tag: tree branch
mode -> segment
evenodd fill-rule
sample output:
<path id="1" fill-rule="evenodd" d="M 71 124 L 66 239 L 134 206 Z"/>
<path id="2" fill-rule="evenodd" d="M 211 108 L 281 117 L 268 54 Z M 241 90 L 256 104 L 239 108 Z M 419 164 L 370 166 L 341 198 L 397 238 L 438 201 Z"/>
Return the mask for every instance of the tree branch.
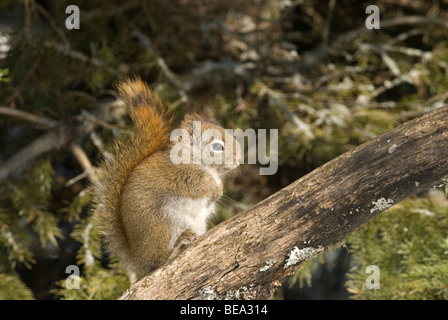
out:
<path id="1" fill-rule="evenodd" d="M 27 121 L 35 123 L 47 129 L 51 128 L 55 126 L 57 122 L 47 118 L 43 116 L 38 116 L 28 112 L 20 110 L 2 106 L 0 106 L 0 114 L 2 114 L 19 118 L 23 119 Z"/>
<path id="2" fill-rule="evenodd" d="M 413 195 L 448 182 L 448 107 L 444 107 L 409 122 L 342 155 L 303 177 L 249 209 L 215 227 L 200 237 L 170 262 L 137 281 L 123 295 L 120 299 L 164 299 L 235 298 L 262 299 L 271 297 L 273 291 L 290 274 L 299 263 L 324 251 L 329 247 L 340 243 L 343 238 L 370 219 L 395 204 Z"/>
<path id="3" fill-rule="evenodd" d="M 90 181 L 95 184 L 98 183 L 98 179 L 95 173 L 95 170 L 83 148 L 77 143 L 73 141 L 70 145 L 70 150 L 77 160 L 80 165 L 84 170 L 84 171 L 89 178 Z"/>
<path id="4" fill-rule="evenodd" d="M 0 109 L 0 113 L 18 117 L 41 125 L 47 127 L 48 131 L 34 140 L 28 145 L 24 147 L 11 157 L 0 164 L 0 181 L 4 180 L 14 171 L 22 167 L 31 160 L 42 154 L 53 150 L 57 150 L 69 146 L 72 152 L 77 158 L 83 169 L 87 170 L 87 173 L 92 182 L 96 182 L 96 178 L 86 159 L 82 149 L 77 148 L 76 141 L 77 141 L 94 130 L 100 122 L 109 121 L 114 116 L 114 112 L 110 112 L 114 108 L 122 108 L 122 102 L 117 99 L 112 102 L 100 103 L 93 114 L 84 114 L 75 116 L 67 122 L 54 122 L 43 117 L 39 117 L 29 113 L 20 111 L 16 114 L 9 112 L 14 109 L 6 108 Z"/>
<path id="5" fill-rule="evenodd" d="M 23 167 L 27 162 L 44 153 L 54 149 L 60 149 L 65 143 L 65 139 L 66 135 L 60 134 L 57 132 L 60 130 L 51 130 L 38 138 L 5 161 L 0 165 L 0 181 L 5 179 L 14 171 L 19 168 Z"/>

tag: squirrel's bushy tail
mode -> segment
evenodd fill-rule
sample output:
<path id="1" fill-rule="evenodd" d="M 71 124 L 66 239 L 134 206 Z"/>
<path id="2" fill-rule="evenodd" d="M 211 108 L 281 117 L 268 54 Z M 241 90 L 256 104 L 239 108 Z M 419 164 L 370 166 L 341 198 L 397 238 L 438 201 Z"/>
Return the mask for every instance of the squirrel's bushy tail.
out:
<path id="1" fill-rule="evenodd" d="M 129 251 L 127 247 L 128 241 L 120 216 L 120 198 L 123 187 L 130 173 L 140 162 L 153 153 L 163 148 L 167 142 L 172 129 L 172 114 L 164 105 L 158 95 L 152 92 L 145 83 L 138 78 L 124 80 L 118 84 L 117 91 L 128 107 L 129 113 L 134 125 L 131 136 L 127 139 L 117 141 L 110 160 L 104 160 L 97 169 L 98 183 L 92 187 L 94 220 L 99 229 L 101 235 L 105 238 L 109 250 L 118 255 L 122 261 L 129 261 L 127 255 Z"/>

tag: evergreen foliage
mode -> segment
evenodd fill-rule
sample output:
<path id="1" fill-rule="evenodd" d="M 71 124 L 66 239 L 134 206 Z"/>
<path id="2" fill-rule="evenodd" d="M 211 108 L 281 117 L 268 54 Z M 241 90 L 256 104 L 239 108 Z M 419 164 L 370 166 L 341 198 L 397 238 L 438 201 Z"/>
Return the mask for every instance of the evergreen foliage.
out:
<path id="1" fill-rule="evenodd" d="M 123 107 L 118 104 L 103 119 L 96 114 L 113 100 L 113 86 L 120 77 L 137 74 L 154 87 L 179 115 L 187 111 L 194 111 L 218 120 L 227 128 L 279 129 L 279 170 L 275 176 L 259 176 L 255 165 L 245 165 L 231 177 L 213 223 L 218 223 L 245 209 L 340 154 L 405 122 L 443 105 L 448 98 L 448 46 L 447 35 L 448 4 L 428 1 L 338 1 L 332 10 L 326 2 L 249 0 L 245 1 L 158 1 L 39 1 L 2 0 L 0 6 L 0 40 L 5 34 L 9 48 L 3 57 L 0 44 L 0 106 L 18 110 L 68 126 L 71 132 L 90 121 L 96 128 L 66 145 L 38 154 L 0 181 L 0 299 L 117 299 L 135 278 L 123 270 L 104 250 L 89 211 L 88 175 L 83 163 L 72 153 L 71 143 L 79 144 L 93 166 L 102 158 L 107 158 L 115 137 L 126 132 L 129 122 Z M 357 299 L 447 299 L 448 208 L 444 192 L 436 198 L 423 194 L 398 204 L 360 228 L 345 240 L 352 263 L 346 286 L 351 297 Z M 0 109 L 0 166 L 49 130 L 37 120 L 3 114 Z M 379 5 L 383 28 L 369 31 L 364 26 L 366 5 Z M 291 282 L 309 286 L 312 272 L 320 264 L 312 260 L 300 265 Z M 75 3 L 81 10 L 80 30 L 69 30 L 65 28 L 66 6 Z M 380 269 L 380 290 L 365 289 L 365 267 L 376 264 Z M 66 269 L 70 264 L 80 268 L 79 289 L 68 289 Z M 49 260 L 58 270 L 53 275 L 39 267 Z M 423 23 L 402 23 L 407 15 L 422 17 Z M 32 281 L 44 277 L 50 283 L 43 290 Z M 321 255 L 320 266 L 330 263 Z"/>

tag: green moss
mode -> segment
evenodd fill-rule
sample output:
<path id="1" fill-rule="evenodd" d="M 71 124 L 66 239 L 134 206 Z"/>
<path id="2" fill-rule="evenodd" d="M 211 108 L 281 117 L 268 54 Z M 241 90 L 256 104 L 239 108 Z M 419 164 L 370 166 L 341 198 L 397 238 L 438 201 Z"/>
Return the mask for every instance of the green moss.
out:
<path id="1" fill-rule="evenodd" d="M 361 227 L 347 238 L 347 244 L 353 259 L 352 269 L 348 275 L 350 280 L 347 284 L 353 298 L 360 299 L 448 299 L 448 289 L 446 285 L 448 279 L 448 207 L 431 200 L 416 197 L 404 201 L 376 217 Z M 365 282 L 368 276 L 365 272 L 367 265 L 375 265 L 379 267 L 380 273 L 380 290 L 366 290 Z"/>

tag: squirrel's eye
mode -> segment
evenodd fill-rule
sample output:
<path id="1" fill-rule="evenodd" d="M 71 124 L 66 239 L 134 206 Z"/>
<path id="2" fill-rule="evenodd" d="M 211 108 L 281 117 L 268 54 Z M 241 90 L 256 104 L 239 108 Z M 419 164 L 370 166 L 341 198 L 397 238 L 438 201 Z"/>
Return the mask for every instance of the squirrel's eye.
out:
<path id="1" fill-rule="evenodd" d="M 220 152 L 224 151 L 224 145 L 223 143 L 219 141 L 216 141 L 212 143 L 211 146 L 213 150 L 213 151 L 218 152 Z"/>

